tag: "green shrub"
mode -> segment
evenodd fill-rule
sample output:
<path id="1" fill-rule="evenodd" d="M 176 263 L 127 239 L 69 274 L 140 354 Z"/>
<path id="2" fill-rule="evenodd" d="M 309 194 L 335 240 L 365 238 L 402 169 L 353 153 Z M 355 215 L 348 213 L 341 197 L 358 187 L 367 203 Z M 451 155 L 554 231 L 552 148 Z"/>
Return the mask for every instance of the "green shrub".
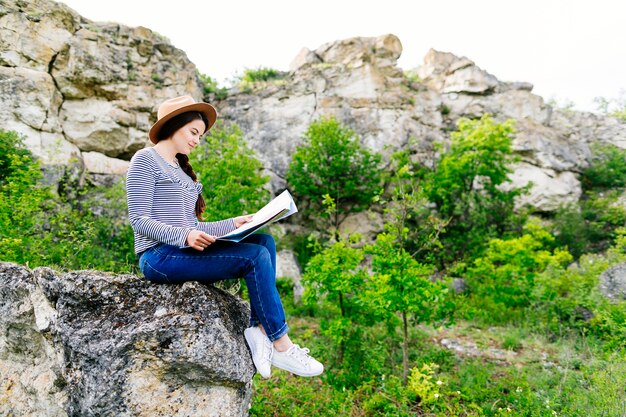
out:
<path id="1" fill-rule="evenodd" d="M 203 85 L 203 91 L 205 96 L 211 94 L 215 94 L 215 98 L 218 100 L 222 100 L 226 98 L 228 94 L 228 89 L 224 87 L 219 87 L 217 81 L 208 75 L 203 74 L 198 71 L 197 74 L 199 78 Z"/>
<path id="2" fill-rule="evenodd" d="M 254 152 L 248 148 L 242 130 L 235 124 L 226 125 L 218 124 L 208 134 L 190 157 L 190 162 L 198 176 L 199 181 L 203 184 L 203 196 L 206 203 L 205 220 L 210 221 L 242 215 L 255 212 L 266 204 L 270 198 L 270 193 L 266 188 L 269 178 L 262 173 L 262 163 L 254 157 Z"/>
<path id="3" fill-rule="evenodd" d="M 626 260 L 626 229 L 618 229 L 618 236 L 612 248 L 604 255 L 584 255 L 575 263 L 566 268 L 554 264 L 537 277 L 537 286 L 534 293 L 535 303 L 533 311 L 541 317 L 543 322 L 553 333 L 560 334 L 562 328 L 573 328 L 584 334 L 594 336 L 607 343 L 605 347 L 609 349 L 622 348 L 626 342 L 626 301 L 610 302 L 598 290 L 599 276 L 610 267 Z"/>
<path id="4" fill-rule="evenodd" d="M 581 180 L 584 190 L 603 190 L 613 188 L 623 188 L 626 184 L 626 150 L 622 149 L 610 144 L 592 144 L 593 158 L 589 167 L 582 172 L 581 176 Z"/>
<path id="5" fill-rule="evenodd" d="M 281 78 L 283 73 L 275 69 L 264 67 L 260 67 L 255 69 L 245 69 L 241 80 L 245 83 L 253 83 L 263 81 L 268 81 Z"/>
<path id="6" fill-rule="evenodd" d="M 514 133 L 513 120 L 509 120 L 503 123 L 495 123 L 489 115 L 485 115 L 479 120 L 459 119 L 458 130 L 451 133 L 451 144 L 449 149 L 443 150 L 441 156 L 434 169 L 424 177 L 424 189 L 428 198 L 435 206 L 440 218 L 448 220 L 446 229 L 439 237 L 445 248 L 442 261 L 448 265 L 457 262 L 468 256 L 477 255 L 490 237 L 500 236 L 512 230 L 518 231 L 523 216 L 514 214 L 514 199 L 526 190 L 502 187 L 511 182 L 507 175 L 511 173 L 510 164 L 518 159 L 513 156 L 511 145 Z"/>
<path id="7" fill-rule="evenodd" d="M 73 190 L 69 201 L 58 195 L 43 183 L 39 164 L 24 146 L 23 138 L 13 132 L 0 131 L 0 259 L 35 266 L 52 266 L 62 269 L 80 269 L 91 268 L 103 270 L 125 272 L 135 271 L 132 230 L 125 220 L 126 206 L 124 184 L 120 183 L 98 195 L 92 189 Z"/>
<path id="8" fill-rule="evenodd" d="M 372 153 L 361 145 L 357 133 L 343 126 L 333 117 L 319 119 L 310 125 L 304 135 L 304 143 L 298 147 L 294 154 L 286 175 L 287 181 L 310 217 L 317 223 L 317 229 L 331 235 L 336 233 L 339 226 L 349 214 L 365 210 L 372 204 L 374 198 L 380 193 L 381 181 L 381 174 L 379 166 L 381 159 L 379 154 Z M 332 210 L 327 209 L 332 204 Z"/>
<path id="9" fill-rule="evenodd" d="M 554 240 L 552 236 L 538 225 L 531 222 L 526 225 L 524 234 L 520 237 L 507 239 L 492 239 L 483 253 L 467 270 L 466 277 L 471 293 L 472 303 L 477 307 L 477 311 L 485 321 L 493 323 L 505 323 L 513 319 L 520 319 L 526 307 L 531 305 L 537 275 L 541 273 L 549 266 L 560 266 L 567 265 L 573 259 L 567 251 L 559 249 L 550 250 Z"/>
<path id="10" fill-rule="evenodd" d="M 559 246 L 567 247 L 576 259 L 586 253 L 599 253 L 607 249 L 615 238 L 617 228 L 626 224 L 626 209 L 618 202 L 621 195 L 621 190 L 608 190 L 603 192 L 593 191 L 587 191 L 581 200 L 577 203 L 570 203 L 559 208 L 553 216 L 551 229 Z"/>

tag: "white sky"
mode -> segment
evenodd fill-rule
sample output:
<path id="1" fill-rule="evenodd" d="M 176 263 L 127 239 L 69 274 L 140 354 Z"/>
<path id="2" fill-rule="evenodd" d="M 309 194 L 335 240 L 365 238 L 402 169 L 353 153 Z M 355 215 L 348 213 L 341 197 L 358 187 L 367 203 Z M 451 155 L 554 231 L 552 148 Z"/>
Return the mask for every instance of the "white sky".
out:
<path id="1" fill-rule="evenodd" d="M 319 0 L 306 2 L 294 0 L 178 0 L 165 2 L 157 0 L 61 0 L 86 18 L 96 21 L 113 21 L 132 26 L 145 26 L 169 38 L 175 46 L 185 51 L 200 71 L 224 84 L 247 68 L 269 67 L 287 71 L 291 61 L 303 47 L 314 49 L 326 42 L 358 36 L 377 36 L 388 33 L 397 34 L 403 45 L 403 53 L 398 63 L 404 70 L 419 66 L 430 47 L 470 58 L 479 66 L 504 81 L 526 81 L 535 84 L 534 92 L 547 99 L 554 98 L 558 103 L 573 102 L 578 110 L 596 110 L 592 100 L 596 95 L 615 100 L 626 87 L 626 2 L 619 0 L 475 0 L 420 1 L 410 0 Z"/>

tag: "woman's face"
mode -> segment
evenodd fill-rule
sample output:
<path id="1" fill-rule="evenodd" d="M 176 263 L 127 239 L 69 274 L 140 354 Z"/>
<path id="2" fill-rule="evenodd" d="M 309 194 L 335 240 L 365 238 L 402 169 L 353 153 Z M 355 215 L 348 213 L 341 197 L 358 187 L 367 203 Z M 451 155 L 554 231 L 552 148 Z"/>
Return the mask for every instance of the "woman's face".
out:
<path id="1" fill-rule="evenodd" d="M 172 140 L 177 153 L 188 155 L 199 143 L 206 126 L 203 121 L 199 119 L 195 119 L 185 125 L 176 131 L 172 136 Z"/>

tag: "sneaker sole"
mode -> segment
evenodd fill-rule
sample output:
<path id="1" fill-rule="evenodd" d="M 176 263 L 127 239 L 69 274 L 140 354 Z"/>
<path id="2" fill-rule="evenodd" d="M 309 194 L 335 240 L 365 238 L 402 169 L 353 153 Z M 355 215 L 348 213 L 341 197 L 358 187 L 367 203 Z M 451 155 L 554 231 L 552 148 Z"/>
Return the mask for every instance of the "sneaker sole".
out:
<path id="1" fill-rule="evenodd" d="M 289 366 L 285 366 L 281 364 L 277 364 L 273 362 L 272 361 L 272 365 L 278 368 L 292 373 L 299 376 L 306 377 L 312 377 L 317 376 L 322 374 L 324 370 L 324 368 L 317 372 L 309 373 L 303 373 L 294 368 L 290 368 Z"/>
<path id="2" fill-rule="evenodd" d="M 248 336 L 249 332 L 246 331 L 247 329 L 244 332 L 244 336 L 249 347 L 252 355 L 252 359 L 254 364 L 257 371 L 262 377 L 267 379 L 271 377 L 271 367 L 269 373 L 266 377 L 263 373 L 259 371 L 259 366 L 255 358 L 256 356 L 255 344 L 252 336 Z"/>

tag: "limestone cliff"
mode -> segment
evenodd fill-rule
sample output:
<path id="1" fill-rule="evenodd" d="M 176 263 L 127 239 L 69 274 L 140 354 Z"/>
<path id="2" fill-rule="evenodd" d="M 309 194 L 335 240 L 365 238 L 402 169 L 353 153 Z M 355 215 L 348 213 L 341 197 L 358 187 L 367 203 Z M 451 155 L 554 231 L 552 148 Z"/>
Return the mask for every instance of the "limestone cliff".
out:
<path id="1" fill-rule="evenodd" d="M 241 125 L 247 139 L 271 175 L 274 191 L 284 186 L 284 175 L 292 155 L 308 125 L 318 117 L 332 114 L 359 133 L 364 144 L 375 150 L 387 153 L 399 148 L 411 147 L 413 154 L 428 165 L 434 160 L 433 143 L 447 141 L 459 117 L 478 117 L 488 111 L 498 120 L 516 119 L 518 132 L 513 146 L 523 159 L 514 169 L 512 179 L 515 185 L 535 184 L 523 201 L 543 211 L 552 211 L 562 203 L 579 200 L 581 192 L 578 174 L 590 162 L 592 142 L 608 142 L 626 148 L 626 122 L 585 112 L 559 111 L 534 94 L 528 82 L 502 82 L 467 58 L 432 50 L 425 56 L 423 65 L 406 74 L 396 65 L 403 49 L 400 40 L 393 34 L 378 37 L 345 39 L 325 44 L 314 50 L 304 48 L 292 62 L 290 71 L 280 80 L 254 84 L 244 89 L 232 88 L 226 100 L 214 101 L 222 117 Z M 165 98 L 187 92 L 199 100 L 203 94 L 194 66 L 183 53 L 159 35 L 145 28 L 129 28 L 118 24 L 90 22 L 62 4 L 48 0 L 16 1 L 0 0 L 0 128 L 18 130 L 26 135 L 29 147 L 47 164 L 67 165 L 78 161 L 79 169 L 102 174 L 123 174 L 134 151 L 148 145 L 147 132 L 156 115 L 156 106 Z"/>
<path id="2" fill-rule="evenodd" d="M 626 123 L 617 119 L 580 112 L 563 112 L 552 108 L 539 96 L 532 94 L 532 84 L 522 82 L 502 82 L 467 58 L 433 50 L 428 51 L 422 66 L 405 75 L 396 63 L 402 52 L 401 41 L 392 34 L 374 38 L 352 38 L 323 45 L 313 51 L 305 49 L 292 61 L 290 74 L 278 82 L 260 83 L 251 91 L 232 91 L 229 97 L 218 104 L 222 115 L 241 125 L 253 147 L 273 174 L 274 189 L 284 185 L 284 175 L 292 153 L 301 142 L 302 135 L 310 122 L 323 115 L 333 115 L 359 133 L 364 144 L 375 150 L 387 153 L 409 146 L 416 157 L 430 165 L 434 159 L 433 142 L 448 142 L 450 133 L 459 117 L 479 117 L 488 112 L 500 121 L 510 118 L 516 119 L 518 132 L 514 141 L 514 149 L 522 156 L 522 162 L 514 167 L 513 184 L 521 186 L 532 180 L 535 185 L 521 203 L 529 203 L 540 210 L 551 211 L 564 202 L 579 200 L 581 190 L 577 175 L 589 162 L 591 155 L 589 145 L 595 141 L 608 142 L 626 148 Z M 415 143 L 409 144 L 410 138 L 415 138 Z"/>
<path id="3" fill-rule="evenodd" d="M 28 147 L 46 164 L 65 165 L 77 157 L 91 173 L 124 174 L 128 163 L 118 158 L 129 159 L 135 151 L 148 145 L 147 131 L 156 118 L 156 106 L 165 99 L 175 95 L 189 94 L 201 100 L 203 91 L 194 67 L 184 52 L 172 46 L 168 40 L 144 27 L 131 28 L 114 23 L 96 23 L 82 17 L 64 4 L 48 0 L 0 0 L 0 128 L 15 130 L 25 135 Z"/>
<path id="4" fill-rule="evenodd" d="M 251 380 L 255 370 L 242 334 L 250 316 L 247 304 L 218 289 L 193 282 L 175 286 L 156 285 L 131 275 L 108 275 L 92 271 L 82 271 L 58 274 L 48 268 L 38 268 L 32 271 L 16 264 L 0 262 L 0 416 L 247 416 L 251 397 Z"/>

